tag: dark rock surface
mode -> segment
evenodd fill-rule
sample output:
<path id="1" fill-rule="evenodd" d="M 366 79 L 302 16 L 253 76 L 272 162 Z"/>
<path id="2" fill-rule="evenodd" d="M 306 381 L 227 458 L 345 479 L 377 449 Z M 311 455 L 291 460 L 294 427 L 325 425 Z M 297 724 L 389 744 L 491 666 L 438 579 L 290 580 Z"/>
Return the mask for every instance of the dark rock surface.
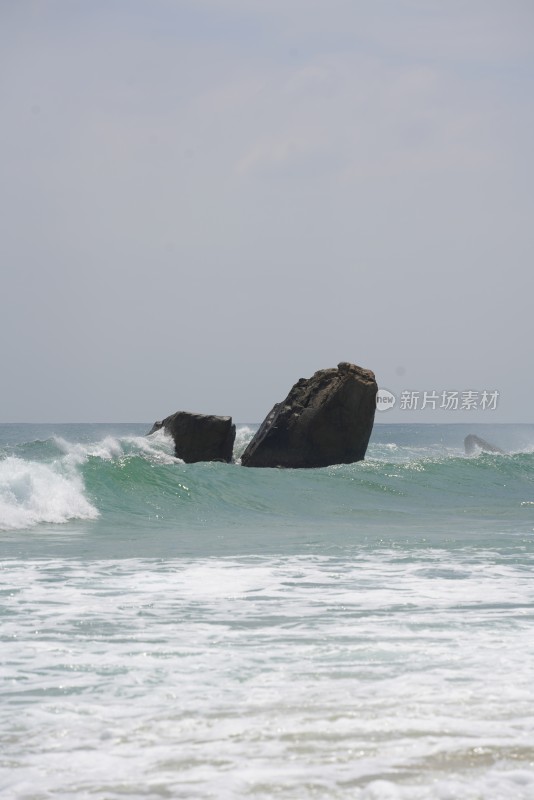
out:
<path id="1" fill-rule="evenodd" d="M 231 462 L 236 431 L 231 417 L 224 417 L 179 411 L 160 421 L 156 422 L 150 431 L 148 436 L 163 427 L 174 438 L 175 448 L 175 455 L 187 463 L 203 461 L 218 461 Z"/>
<path id="2" fill-rule="evenodd" d="M 374 421 L 377 387 L 374 374 L 370 371 L 346 362 L 341 362 L 337 368 L 321 370 L 308 379 L 300 379 L 293 387 L 284 401 L 275 405 L 264 421 L 241 457 L 241 463 L 248 467 L 278 467 L 301 468 L 322 467 L 334 464 L 355 462 L 364 458 Z"/>
<path id="3" fill-rule="evenodd" d="M 496 446 L 473 434 L 470 434 L 465 437 L 464 444 L 466 455 L 472 455 L 479 450 L 485 452 L 504 454 L 504 451 Z"/>

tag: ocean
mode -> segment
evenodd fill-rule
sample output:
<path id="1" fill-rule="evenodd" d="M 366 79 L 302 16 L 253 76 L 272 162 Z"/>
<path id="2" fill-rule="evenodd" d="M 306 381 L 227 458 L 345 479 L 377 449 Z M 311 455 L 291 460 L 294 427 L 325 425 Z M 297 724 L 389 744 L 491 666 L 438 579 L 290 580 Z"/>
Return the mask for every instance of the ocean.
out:
<path id="1" fill-rule="evenodd" d="M 376 424 L 365 462 L 311 470 L 248 469 L 235 464 L 183 464 L 174 458 L 172 443 L 161 431 L 146 438 L 150 424 L 0 425 L 0 796 L 19 800 L 167 798 L 269 799 L 348 798 L 359 800 L 533 800 L 534 787 L 534 425 Z M 464 454 L 463 439 L 473 432 L 508 452 Z M 238 425 L 237 458 L 254 432 L 255 425 Z"/>

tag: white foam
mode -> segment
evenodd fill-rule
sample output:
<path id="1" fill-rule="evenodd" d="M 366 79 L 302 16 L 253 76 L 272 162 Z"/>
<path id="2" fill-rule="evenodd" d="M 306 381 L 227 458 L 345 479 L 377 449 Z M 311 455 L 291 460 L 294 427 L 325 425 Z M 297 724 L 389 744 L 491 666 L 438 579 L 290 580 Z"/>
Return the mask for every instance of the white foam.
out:
<path id="1" fill-rule="evenodd" d="M 152 461 L 165 464 L 176 463 L 183 463 L 182 460 L 174 456 L 174 439 L 162 428 L 155 432 L 149 436 L 139 436 L 125 437 L 121 440 L 140 455 L 147 457 Z"/>
<path id="2" fill-rule="evenodd" d="M 142 456 L 153 462 L 169 464 L 181 462 L 173 456 L 174 444 L 172 438 L 161 429 L 150 436 L 129 436 L 117 438 L 112 436 L 108 436 L 99 441 L 91 443 L 72 443 L 60 437 L 55 437 L 56 446 L 67 456 L 67 462 L 73 465 L 80 465 L 84 463 L 90 458 L 99 458 L 106 461 L 118 460 L 130 456 Z"/>
<path id="3" fill-rule="evenodd" d="M 253 427 L 243 425 L 236 428 L 236 436 L 234 446 L 234 458 L 238 461 L 247 446 L 256 432 Z"/>
<path id="4" fill-rule="evenodd" d="M 412 563 L 387 550 L 345 560 L 326 557 L 78 560 L 74 559 L 13 559 L 0 565 L 3 593 L 1 678 L 5 688 L 0 718 L 3 745 L 0 782 L 9 798 L 39 796 L 104 800 L 165 797 L 232 800 L 281 798 L 353 800 L 531 800 L 534 795 L 534 744 L 532 686 L 531 562 L 505 565 L 472 553 L 425 551 Z M 465 576 L 456 582 L 439 575 L 444 570 Z"/>
<path id="5" fill-rule="evenodd" d="M 42 522 L 49 523 L 63 523 L 70 519 L 94 519 L 100 514 L 84 495 L 83 479 L 73 470 L 65 470 L 60 461 L 50 465 L 10 457 L 0 462 L 0 530 L 18 529 L 30 527 Z"/>
<path id="6" fill-rule="evenodd" d="M 121 457 L 124 453 L 119 440 L 113 437 L 109 436 L 98 442 L 86 444 L 82 443 L 72 443 L 60 437 L 55 437 L 55 442 L 58 447 L 67 457 L 67 462 L 73 465 L 77 465 L 85 463 L 89 457 L 93 457 L 100 458 L 104 460 L 110 460 Z"/>

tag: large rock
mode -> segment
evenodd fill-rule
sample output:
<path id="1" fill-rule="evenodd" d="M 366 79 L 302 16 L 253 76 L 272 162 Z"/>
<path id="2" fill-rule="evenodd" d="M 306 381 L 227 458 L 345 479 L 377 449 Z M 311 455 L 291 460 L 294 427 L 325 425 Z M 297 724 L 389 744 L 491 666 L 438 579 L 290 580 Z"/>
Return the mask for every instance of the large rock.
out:
<path id="1" fill-rule="evenodd" d="M 343 361 L 337 368 L 321 370 L 308 379 L 300 379 L 293 387 L 284 401 L 275 405 L 264 421 L 241 457 L 241 463 L 248 467 L 322 467 L 334 464 L 355 462 L 364 458 L 373 425 L 376 403 L 377 386 L 374 374 L 370 371 Z"/>
<path id="2" fill-rule="evenodd" d="M 160 421 L 156 422 L 149 433 L 149 435 L 163 427 L 173 437 L 175 445 L 175 455 L 187 463 L 203 461 L 218 461 L 231 462 L 236 431 L 231 417 L 224 417 L 179 411 Z"/>

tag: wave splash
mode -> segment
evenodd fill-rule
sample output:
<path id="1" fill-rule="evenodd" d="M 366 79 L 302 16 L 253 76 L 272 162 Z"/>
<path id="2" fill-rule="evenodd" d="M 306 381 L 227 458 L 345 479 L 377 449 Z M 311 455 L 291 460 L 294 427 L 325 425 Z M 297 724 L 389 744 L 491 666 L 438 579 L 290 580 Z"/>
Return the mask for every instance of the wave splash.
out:
<path id="1" fill-rule="evenodd" d="M 69 463 L 77 466 L 86 463 L 89 458 L 96 458 L 106 461 L 119 460 L 135 456 L 140 456 L 153 463 L 161 464 L 184 463 L 174 456 L 174 446 L 172 438 L 162 429 L 149 436 L 128 436 L 120 437 L 108 436 L 101 440 L 93 443 L 72 443 L 60 437 L 54 437 L 55 446 L 65 455 L 65 460 Z"/>
<path id="2" fill-rule="evenodd" d="M 129 436 L 118 438 L 109 436 L 95 443 L 72 443 L 60 437 L 34 444 L 43 446 L 43 455 L 53 459 L 44 462 L 22 458 L 18 455 L 8 455 L 0 460 L 0 530 L 13 530 L 29 528 L 42 523 L 61 524 L 73 519 L 89 520 L 99 518 L 100 512 L 87 497 L 81 467 L 92 459 L 117 462 L 138 456 L 155 464 L 180 463 L 172 454 L 173 446 L 172 440 L 161 431 L 151 437 Z"/>
<path id="3" fill-rule="evenodd" d="M 65 470 L 58 466 L 23 460 L 15 457 L 9 457 L 0 462 L 0 530 L 18 529 L 31 527 L 39 523 L 63 523 L 71 519 L 94 519 L 99 516 L 99 511 L 85 498 L 83 479 L 73 470 Z"/>

